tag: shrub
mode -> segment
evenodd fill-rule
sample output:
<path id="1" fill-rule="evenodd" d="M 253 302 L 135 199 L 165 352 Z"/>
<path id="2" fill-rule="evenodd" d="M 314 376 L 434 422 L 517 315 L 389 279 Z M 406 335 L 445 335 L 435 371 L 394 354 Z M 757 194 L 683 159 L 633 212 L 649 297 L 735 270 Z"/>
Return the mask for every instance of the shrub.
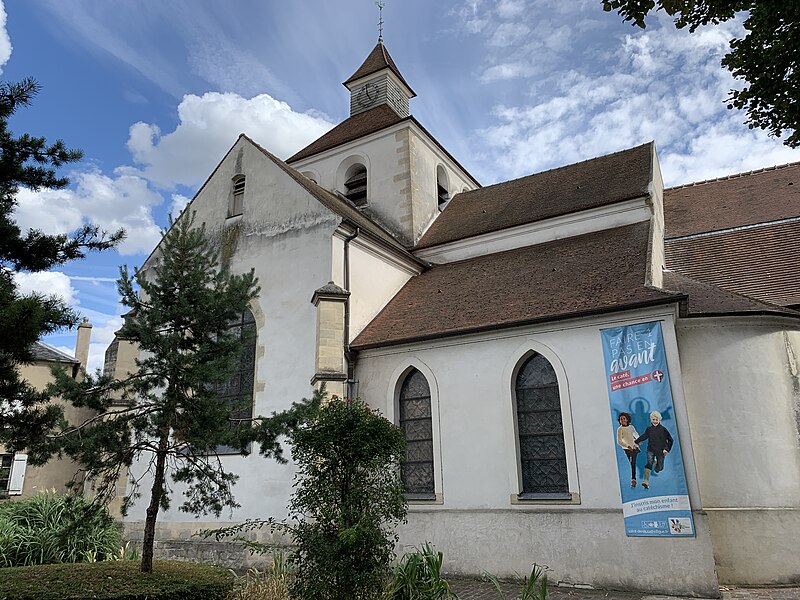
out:
<path id="1" fill-rule="evenodd" d="M 340 400 L 334 396 L 329 404 L 320 409 L 317 420 L 295 431 L 292 438 L 292 452 L 299 469 L 295 492 L 290 503 L 290 513 L 298 524 L 290 531 L 297 548 L 292 558 L 296 571 L 291 590 L 293 597 L 305 600 L 374 600 L 383 594 L 397 537 L 393 527 L 405 518 L 406 508 L 397 462 L 406 444 L 400 430 L 359 400 Z"/>
<path id="2" fill-rule="evenodd" d="M 288 565 L 282 553 L 274 553 L 271 565 L 263 571 L 251 569 L 242 577 L 238 578 L 232 591 L 228 596 L 228 600 L 290 600 L 289 589 L 289 572 Z"/>
<path id="3" fill-rule="evenodd" d="M 71 563 L 94 559 L 105 560 L 118 553 L 122 542 L 121 532 L 106 510 L 93 505 L 82 498 L 69 495 L 60 496 L 53 493 L 42 493 L 27 499 L 18 501 L 7 501 L 0 503 L 0 566 L 8 567 L 58 563 Z"/>
<path id="4" fill-rule="evenodd" d="M 515 600 L 547 600 L 548 596 L 548 591 L 547 584 L 548 580 L 546 572 L 547 568 L 534 563 L 529 576 L 524 578 L 521 589 L 520 594 L 514 597 Z M 503 592 L 498 579 L 494 576 L 487 573 L 485 575 L 493 584 L 500 596 L 504 600 L 508 600 L 508 596 Z"/>
<path id="5" fill-rule="evenodd" d="M 5 569 L 0 570 L 0 597 L 9 600 L 146 600 L 224 600 L 232 588 L 234 576 L 228 571 L 221 568 L 198 564 L 156 561 L 153 573 L 140 574 L 138 563 L 133 561 L 109 561 L 95 563 L 43 565 Z"/>
<path id="6" fill-rule="evenodd" d="M 442 577 L 441 570 L 443 559 L 442 553 L 434 550 L 430 544 L 427 543 L 419 549 L 406 554 L 395 569 L 387 596 L 389 600 L 458 600 L 458 596 L 452 591 L 448 582 Z"/>

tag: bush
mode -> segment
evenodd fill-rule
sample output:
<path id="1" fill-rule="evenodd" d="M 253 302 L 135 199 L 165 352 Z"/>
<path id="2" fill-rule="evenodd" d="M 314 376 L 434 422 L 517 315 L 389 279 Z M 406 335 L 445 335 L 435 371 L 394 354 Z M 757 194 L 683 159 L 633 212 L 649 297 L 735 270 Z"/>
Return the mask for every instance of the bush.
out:
<path id="1" fill-rule="evenodd" d="M 57 563 L 70 563 L 110 558 L 118 553 L 122 543 L 121 531 L 106 510 L 91 504 L 82 498 L 68 495 L 60 496 L 53 493 L 44 493 L 19 501 L 7 501 L 0 503 L 0 567 L 24 566 Z"/>
<path id="2" fill-rule="evenodd" d="M 292 437 L 292 454 L 299 468 L 295 492 L 290 503 L 290 513 L 298 524 L 290 531 L 297 549 L 291 558 L 296 571 L 291 587 L 292 597 L 307 600 L 374 600 L 382 595 L 389 573 L 389 567 L 397 537 L 394 528 L 406 516 L 406 506 L 397 464 L 406 443 L 400 430 L 359 400 L 340 400 L 333 396 L 331 402 L 320 410 L 317 420 L 295 431 Z"/>
<path id="3" fill-rule="evenodd" d="M 228 595 L 228 600 L 290 600 L 289 591 L 289 581 L 290 576 L 288 564 L 281 553 L 274 553 L 271 565 L 263 571 L 254 568 L 248 570 L 244 576 L 237 578 L 233 591 Z"/>
<path id="4" fill-rule="evenodd" d="M 45 565 L 12 568 L 0 570 L 0 598 L 9 600 L 225 600 L 232 587 L 234 575 L 222 568 L 198 564 L 156 561 L 153 572 L 145 574 L 139 572 L 139 563 L 132 561 L 109 561 L 96 563 Z"/>
<path id="5" fill-rule="evenodd" d="M 443 559 L 442 552 L 435 551 L 431 545 L 427 543 L 418 550 L 406 554 L 395 569 L 394 574 L 387 596 L 389 600 L 458 600 L 458 596 L 452 591 L 448 582 L 442 577 L 441 570 Z"/>

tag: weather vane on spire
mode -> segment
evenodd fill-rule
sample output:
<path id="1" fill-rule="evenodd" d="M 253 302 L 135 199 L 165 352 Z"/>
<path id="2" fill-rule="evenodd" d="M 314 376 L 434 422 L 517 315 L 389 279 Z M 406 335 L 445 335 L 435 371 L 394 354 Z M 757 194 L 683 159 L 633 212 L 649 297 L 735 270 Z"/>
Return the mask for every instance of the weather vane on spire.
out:
<path id="1" fill-rule="evenodd" d="M 375 5 L 379 8 L 379 36 L 378 40 L 381 44 L 383 40 L 382 36 L 383 26 L 382 11 L 385 5 L 385 2 L 379 0 L 375 1 Z"/>

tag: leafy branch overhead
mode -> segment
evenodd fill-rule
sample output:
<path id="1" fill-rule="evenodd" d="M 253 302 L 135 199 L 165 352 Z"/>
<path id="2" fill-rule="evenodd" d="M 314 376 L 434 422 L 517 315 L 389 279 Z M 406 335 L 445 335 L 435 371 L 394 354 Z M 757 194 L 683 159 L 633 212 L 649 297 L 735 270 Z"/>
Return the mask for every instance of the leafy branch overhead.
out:
<path id="1" fill-rule="evenodd" d="M 732 90 L 728 102 L 728 108 L 746 110 L 748 127 L 762 129 L 777 137 L 787 134 L 783 143 L 793 148 L 800 147 L 800 3 L 793 0 L 602 0 L 604 11 L 616 11 L 627 21 L 644 28 L 647 16 L 654 10 L 661 10 L 673 17 L 677 28 L 689 27 L 690 33 L 705 25 L 715 25 L 733 18 L 740 12 L 749 11 L 743 27 L 749 32 L 742 38 L 729 41 L 731 50 L 722 60 L 722 65 L 746 84 L 741 90 Z"/>

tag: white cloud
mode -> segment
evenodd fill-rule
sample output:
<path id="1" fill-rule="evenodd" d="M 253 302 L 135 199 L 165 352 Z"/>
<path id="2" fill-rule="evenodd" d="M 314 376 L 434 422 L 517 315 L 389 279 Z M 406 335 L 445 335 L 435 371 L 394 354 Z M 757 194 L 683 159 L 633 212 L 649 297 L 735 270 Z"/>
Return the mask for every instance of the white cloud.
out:
<path id="1" fill-rule="evenodd" d="M 240 132 L 244 132 L 266 148 L 280 157 L 285 158 L 320 136 L 333 125 L 321 116 L 294 112 L 289 105 L 264 94 L 248 99 L 232 93 L 207 93 L 202 96 L 186 95 L 178 107 L 179 124 L 174 131 L 163 134 L 156 125 L 139 122 L 130 127 L 128 147 L 140 169 L 125 171 L 135 173 L 164 188 L 171 189 L 177 184 L 196 186 L 204 180 L 232 145 Z"/>
<path id="2" fill-rule="evenodd" d="M 525 11 L 526 7 L 524 0 L 499 0 L 496 10 L 499 16 L 504 19 L 512 19 L 521 15 Z"/>
<path id="3" fill-rule="evenodd" d="M 19 293 L 24 294 L 36 293 L 42 295 L 59 297 L 64 303 L 75 305 L 79 303 L 77 297 L 78 293 L 72 285 L 69 277 L 63 273 L 55 271 L 30 273 L 17 272 L 13 275 L 16 286 Z"/>
<path id="4" fill-rule="evenodd" d="M 498 47 L 504 47 L 512 45 L 523 38 L 530 33 L 530 29 L 523 23 L 504 23 L 498 26 L 494 31 L 489 41 L 490 45 Z"/>
<path id="5" fill-rule="evenodd" d="M 520 176 L 656 140 L 666 184 L 671 185 L 796 160 L 800 153 L 779 144 L 760 131 L 742 126 L 746 114 L 727 110 L 724 100 L 737 83 L 720 65 L 721 57 L 728 51 L 728 41 L 742 32 L 739 22 L 731 22 L 689 33 L 662 19 L 644 31 L 621 36 L 613 52 L 600 52 L 610 47 L 606 40 L 584 50 L 598 55 L 584 65 L 578 61 L 571 70 L 555 70 L 556 74 L 539 80 L 531 88 L 532 102 L 494 108 L 496 123 L 478 132 L 478 139 L 496 158 L 498 179 Z M 493 56 L 481 78 L 483 82 L 531 76 L 535 55 L 543 46 L 531 46 L 513 49 L 517 62 L 504 62 Z M 554 33 L 543 45 L 574 43 Z M 493 37 L 486 35 L 486 48 L 494 47 Z"/>
<path id="6" fill-rule="evenodd" d="M 91 222 L 110 232 L 123 227 L 128 235 L 118 248 L 120 254 L 132 254 L 150 251 L 160 239 L 161 233 L 153 218 L 152 208 L 164 202 L 162 196 L 148 188 L 147 182 L 143 178 L 121 173 L 111 177 L 95 170 L 71 175 L 75 186 L 69 189 L 32 191 L 24 188 L 19 190 L 14 218 L 22 229 L 39 229 L 49 234 L 69 233 L 86 221 Z"/>
<path id="7" fill-rule="evenodd" d="M 12 44 L 6 28 L 7 22 L 7 14 L 2 0 L 0 0 L 0 66 L 4 65 L 10 58 L 12 51 Z"/>
<path id="8" fill-rule="evenodd" d="M 169 212 L 173 218 L 177 218 L 180 215 L 191 200 L 191 199 L 185 196 L 178 194 L 173 194 Z"/>

